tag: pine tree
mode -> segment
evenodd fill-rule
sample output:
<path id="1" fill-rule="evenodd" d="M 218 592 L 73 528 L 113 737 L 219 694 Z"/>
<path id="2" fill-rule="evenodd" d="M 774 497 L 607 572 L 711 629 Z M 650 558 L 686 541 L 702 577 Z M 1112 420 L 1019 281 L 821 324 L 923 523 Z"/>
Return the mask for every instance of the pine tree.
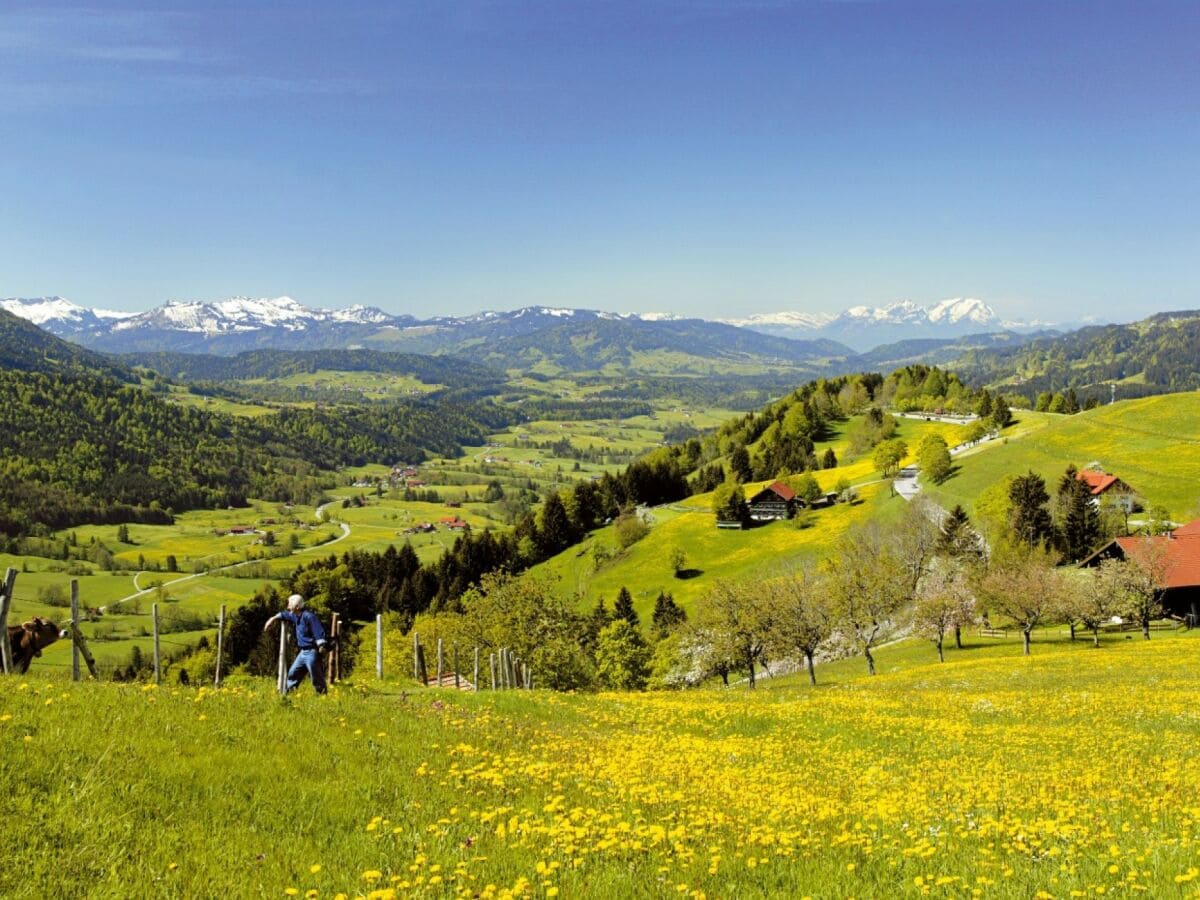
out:
<path id="1" fill-rule="evenodd" d="M 1057 532 L 1058 546 L 1068 560 L 1077 561 L 1087 556 L 1100 541 L 1102 534 L 1099 512 L 1093 503 L 1087 483 L 1078 478 L 1078 471 L 1071 464 L 1061 478 L 1058 488 L 1058 505 L 1059 517 Z"/>
<path id="2" fill-rule="evenodd" d="M 743 484 L 753 479 L 753 475 L 748 452 L 744 446 L 740 446 L 731 453 L 730 462 L 730 475 Z"/>
<path id="3" fill-rule="evenodd" d="M 130 543 L 128 527 L 125 523 L 118 526 L 117 533 L 117 541 L 121 543 Z"/>
<path id="4" fill-rule="evenodd" d="M 823 455 L 821 466 L 822 469 L 833 469 L 837 467 L 838 461 L 835 453 L 832 448 L 827 448 Z"/>
<path id="5" fill-rule="evenodd" d="M 940 552 L 952 557 L 959 557 L 975 551 L 977 547 L 977 540 L 967 514 L 961 505 L 956 505 L 942 522 L 938 544 Z"/>
<path id="6" fill-rule="evenodd" d="M 1009 498 L 1012 504 L 1011 521 L 1012 532 L 1019 541 L 1031 547 L 1041 543 L 1046 543 L 1052 540 L 1054 536 L 1053 524 L 1046 506 L 1049 497 L 1042 477 L 1030 471 L 1027 475 L 1014 478 L 1009 488 Z"/>
<path id="7" fill-rule="evenodd" d="M 677 626 L 687 620 L 686 612 L 675 602 L 672 595 L 661 591 L 656 600 L 652 618 L 655 635 L 660 640 Z"/>
<path id="8" fill-rule="evenodd" d="M 980 397 L 976 405 L 975 412 L 981 418 L 986 418 L 992 415 L 993 409 L 993 398 L 985 388 L 981 393 Z"/>
<path id="9" fill-rule="evenodd" d="M 614 619 L 623 619 L 629 622 L 635 629 L 640 627 L 640 619 L 633 605 L 632 596 L 626 587 L 622 586 L 619 592 L 614 605 L 613 616 Z"/>
<path id="10" fill-rule="evenodd" d="M 542 510 L 540 528 L 538 532 L 538 544 L 544 556 L 553 556 L 573 543 L 573 528 L 568 514 L 560 496 L 556 493 L 552 493 L 547 497 Z"/>
<path id="11" fill-rule="evenodd" d="M 1013 417 L 1010 408 L 1002 395 L 997 394 L 993 402 L 992 407 L 991 418 L 997 429 L 1002 429 L 1011 424 Z"/>

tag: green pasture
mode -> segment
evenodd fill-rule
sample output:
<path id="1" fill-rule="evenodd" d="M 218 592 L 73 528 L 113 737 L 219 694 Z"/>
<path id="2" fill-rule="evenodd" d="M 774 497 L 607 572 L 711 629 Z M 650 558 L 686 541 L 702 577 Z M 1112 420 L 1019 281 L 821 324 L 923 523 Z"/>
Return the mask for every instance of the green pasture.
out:
<path id="1" fill-rule="evenodd" d="M 642 694 L 554 695 L 541 692 L 459 694 L 361 676 L 318 699 L 308 689 L 281 701 L 267 680 L 235 678 L 223 690 L 65 682 L 66 669 L 40 667 L 0 695 L 0 787 L 9 799 L 10 865 L 0 867 L 0 893 L 7 897 L 365 896 L 376 890 L 435 896 L 694 897 L 973 896 L 1015 898 L 1120 895 L 1191 897 L 1196 876 L 1193 747 L 1200 734 L 1192 709 L 1200 698 L 1194 633 L 1142 642 L 1107 641 L 1101 651 L 1047 637 L 1026 660 L 1016 647 L 969 641 L 939 665 L 927 643 L 905 642 L 878 650 L 879 676 L 867 678 L 860 657 L 820 666 L 816 689 L 801 675 L 760 680 L 759 687 Z"/>
<path id="2" fill-rule="evenodd" d="M 202 409 L 209 412 L 247 417 L 258 417 L 270 414 L 276 410 L 265 405 L 242 402 L 221 397 L 205 395 L 193 392 L 189 387 L 173 385 L 169 390 L 168 399 L 180 405 Z"/>
<path id="3" fill-rule="evenodd" d="M 1071 462 L 1081 468 L 1095 462 L 1127 483 L 1151 505 L 1161 505 L 1177 520 L 1187 520 L 1200 514 L 1200 393 L 1192 392 L 1125 401 L 1069 416 L 1015 411 L 1018 420 L 1015 432 L 999 445 L 986 445 L 956 460 L 956 471 L 944 484 L 928 488 L 931 496 L 946 507 L 960 502 L 969 511 L 984 490 L 1003 479 L 1030 471 L 1044 476 L 1051 490 Z"/>
<path id="4" fill-rule="evenodd" d="M 578 597 L 583 607 L 590 608 L 602 597 L 611 605 L 621 587 L 628 587 L 642 620 L 648 621 L 659 592 L 670 592 L 686 610 L 719 579 L 754 578 L 802 559 L 820 559 L 832 552 L 848 528 L 880 514 L 889 503 L 899 511 L 902 500 L 890 497 L 881 484 L 861 487 L 858 501 L 812 512 L 792 521 L 779 521 L 744 530 L 717 529 L 704 495 L 690 499 L 676 509 L 655 508 L 650 513 L 654 520 L 648 535 L 624 551 L 619 550 L 613 526 L 595 531 L 585 540 L 534 569 L 556 579 L 560 590 L 568 596 Z M 686 554 L 684 577 L 676 577 L 670 559 L 677 548 Z M 597 567 L 596 554 L 598 547 L 614 556 Z"/>
<path id="5" fill-rule="evenodd" d="M 260 384 L 279 384 L 294 387 L 306 387 L 329 390 L 350 391 L 359 393 L 368 399 L 386 399 L 423 394 L 442 389 L 444 385 L 428 384 L 408 375 L 380 372 L 357 371 L 318 370 L 314 372 L 296 373 L 284 377 L 269 379 L 249 379 L 244 382 L 249 385 Z"/>

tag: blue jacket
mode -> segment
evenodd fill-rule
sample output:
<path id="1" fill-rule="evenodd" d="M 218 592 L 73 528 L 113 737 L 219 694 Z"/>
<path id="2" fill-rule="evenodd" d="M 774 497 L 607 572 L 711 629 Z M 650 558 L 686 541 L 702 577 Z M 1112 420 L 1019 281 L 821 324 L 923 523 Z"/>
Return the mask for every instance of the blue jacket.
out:
<path id="1" fill-rule="evenodd" d="M 326 634 L 317 616 L 310 610 L 306 609 L 298 615 L 288 611 L 279 612 L 279 618 L 295 626 L 297 645 L 300 650 L 307 650 L 316 649 L 318 645 L 326 641 Z"/>

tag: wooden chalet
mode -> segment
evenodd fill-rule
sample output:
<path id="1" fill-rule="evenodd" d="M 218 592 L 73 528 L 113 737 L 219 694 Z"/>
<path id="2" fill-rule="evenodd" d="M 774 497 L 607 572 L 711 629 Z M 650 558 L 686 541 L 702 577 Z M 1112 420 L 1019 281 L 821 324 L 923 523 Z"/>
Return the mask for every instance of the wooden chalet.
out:
<path id="1" fill-rule="evenodd" d="M 464 530 L 469 528 L 469 523 L 457 516 L 444 517 L 439 521 L 443 526 L 451 530 Z"/>
<path id="2" fill-rule="evenodd" d="M 1162 604 L 1168 615 L 1180 618 L 1190 616 L 1196 621 L 1200 620 L 1200 518 L 1166 535 L 1151 537 L 1119 537 L 1109 542 L 1079 564 L 1081 568 L 1095 567 L 1105 559 L 1135 559 L 1149 547 L 1164 554 L 1163 565 Z"/>
<path id="3" fill-rule="evenodd" d="M 1083 482 L 1089 487 L 1091 496 L 1094 502 L 1099 502 L 1100 498 L 1107 494 L 1118 495 L 1131 501 L 1134 493 L 1132 488 L 1117 476 L 1094 469 L 1085 469 L 1077 472 L 1076 479 Z"/>
<path id="4" fill-rule="evenodd" d="M 751 497 L 748 502 L 750 520 L 759 522 L 783 519 L 790 519 L 794 515 L 797 501 L 794 491 L 780 481 L 775 481 Z"/>

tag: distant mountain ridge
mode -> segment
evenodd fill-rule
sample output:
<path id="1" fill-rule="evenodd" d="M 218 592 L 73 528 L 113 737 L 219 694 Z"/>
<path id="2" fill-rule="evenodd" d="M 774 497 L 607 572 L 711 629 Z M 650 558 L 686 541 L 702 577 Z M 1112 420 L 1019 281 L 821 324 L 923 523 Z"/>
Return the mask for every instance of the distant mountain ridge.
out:
<path id="1" fill-rule="evenodd" d="M 373 307 L 357 306 L 339 310 L 311 309 L 289 297 L 257 298 L 237 297 L 215 302 L 171 302 L 143 313 L 121 317 L 100 315 L 59 298 L 5 301 L 5 308 L 37 323 L 54 334 L 96 350 L 121 353 L 199 353 L 228 356 L 255 350 L 326 350 L 367 349 L 403 353 L 464 355 L 493 366 L 588 371 L 616 365 L 650 373 L 681 372 L 706 375 L 716 365 L 732 365 L 764 372 L 778 365 L 814 373 L 829 360 L 852 356 L 850 348 L 825 339 L 796 341 L 702 319 L 658 319 L 599 311 L 533 306 L 510 311 L 489 311 L 467 316 L 439 316 L 421 320 L 409 315 L 395 316 Z"/>
<path id="2" fill-rule="evenodd" d="M 977 298 L 962 297 L 946 299 L 925 308 L 910 300 L 900 300 L 882 307 L 856 306 L 837 314 L 794 312 L 787 311 L 726 320 L 731 324 L 775 335 L 797 339 L 826 338 L 846 344 L 859 352 L 869 351 L 884 344 L 917 339 L 948 339 L 976 333 L 1027 330 L 1023 323 L 1004 322 L 990 305 Z"/>
<path id="3" fill-rule="evenodd" d="M 233 297 L 217 301 L 172 301 L 138 314 L 85 309 L 61 297 L 1 300 L 0 306 L 56 335 L 97 350 L 121 353 L 199 353 L 223 356 L 268 349 L 304 351 L 362 349 L 432 355 L 462 355 L 499 367 L 580 372 L 620 367 L 643 373 L 708 374 L 724 365 L 764 372 L 774 367 L 798 368 L 807 373 L 860 367 L 873 359 L 946 362 L 964 338 L 975 338 L 960 349 L 990 345 L 978 339 L 981 334 L 1011 334 L 992 307 L 976 298 L 952 298 L 925 308 L 907 299 L 881 307 L 856 306 L 839 314 L 783 312 L 721 322 L 661 313 L 627 314 L 546 306 L 421 319 L 410 315 L 393 315 L 375 307 L 357 305 L 342 309 L 315 309 L 284 296 L 273 298 Z M 1012 335 L 997 342 L 1004 347 L 1021 341 Z M 933 342 L 918 348 L 912 341 Z"/>

